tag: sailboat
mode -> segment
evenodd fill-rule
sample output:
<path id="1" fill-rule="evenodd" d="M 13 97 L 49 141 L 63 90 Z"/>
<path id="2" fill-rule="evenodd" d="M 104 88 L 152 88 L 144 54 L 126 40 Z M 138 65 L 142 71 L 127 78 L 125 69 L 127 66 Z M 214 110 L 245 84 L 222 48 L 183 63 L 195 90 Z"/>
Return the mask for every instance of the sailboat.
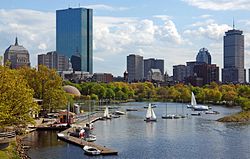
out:
<path id="1" fill-rule="evenodd" d="M 162 116 L 162 119 L 173 119 L 175 115 L 173 114 L 167 114 L 167 103 L 166 106 L 166 114 Z"/>
<path id="2" fill-rule="evenodd" d="M 202 105 L 197 105 L 197 103 L 194 95 L 192 91 L 191 101 L 191 105 L 193 110 L 196 111 L 205 111 L 209 109 L 208 106 Z"/>
<path id="3" fill-rule="evenodd" d="M 148 122 L 153 121 L 157 121 L 157 119 L 153 109 L 152 110 L 151 104 L 149 104 L 146 115 L 146 119 L 144 121 Z"/>
<path id="4" fill-rule="evenodd" d="M 111 119 L 111 117 L 109 113 L 108 106 L 106 106 L 103 117 L 102 118 L 103 120 L 107 119 Z"/>

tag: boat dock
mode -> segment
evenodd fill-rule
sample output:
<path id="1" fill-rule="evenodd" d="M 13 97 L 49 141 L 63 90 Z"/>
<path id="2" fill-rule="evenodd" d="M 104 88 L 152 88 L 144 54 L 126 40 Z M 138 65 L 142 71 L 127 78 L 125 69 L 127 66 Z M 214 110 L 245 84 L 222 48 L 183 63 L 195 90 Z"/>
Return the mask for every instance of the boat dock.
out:
<path id="1" fill-rule="evenodd" d="M 101 154 L 104 155 L 116 155 L 119 153 L 116 151 L 111 149 L 104 146 L 99 145 L 92 142 L 88 142 L 83 140 L 82 139 L 70 136 L 66 136 L 68 135 L 64 136 L 58 136 L 58 138 L 69 143 L 79 146 L 82 148 L 86 145 L 89 146 L 94 147 L 101 151 Z"/>
<path id="2" fill-rule="evenodd" d="M 100 150 L 101 151 L 101 155 L 117 155 L 118 153 L 118 151 L 113 150 L 104 146 L 99 145 L 93 142 L 88 142 L 82 139 L 75 137 L 67 135 L 74 129 L 71 127 L 59 133 L 64 135 L 59 135 L 58 138 L 64 141 L 81 147 L 82 149 L 85 145 L 89 146 L 94 147 Z M 100 119 L 100 115 L 95 116 L 91 117 L 91 119 L 84 120 L 79 123 L 76 124 L 79 124 L 84 125 L 88 123 L 92 123 Z"/>

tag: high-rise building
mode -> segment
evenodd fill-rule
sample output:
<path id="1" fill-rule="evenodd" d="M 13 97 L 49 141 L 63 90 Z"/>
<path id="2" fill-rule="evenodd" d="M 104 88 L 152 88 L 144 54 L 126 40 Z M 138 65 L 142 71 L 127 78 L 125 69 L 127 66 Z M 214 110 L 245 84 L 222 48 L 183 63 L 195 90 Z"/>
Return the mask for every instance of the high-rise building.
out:
<path id="1" fill-rule="evenodd" d="M 249 77 L 248 81 L 250 84 L 250 68 L 249 71 Z"/>
<path id="2" fill-rule="evenodd" d="M 128 56 L 127 57 L 127 64 L 128 78 L 128 82 L 139 81 L 143 80 L 144 74 L 143 68 L 144 66 L 143 61 L 143 57 L 139 55 L 131 54 Z"/>
<path id="3" fill-rule="evenodd" d="M 186 62 L 186 66 L 187 64 L 186 69 L 186 76 L 189 77 L 194 75 L 194 70 L 193 72 L 194 68 L 194 66 L 198 63 L 195 61 L 189 61 L 191 62 Z"/>
<path id="4" fill-rule="evenodd" d="M 10 62 L 10 68 L 15 69 L 21 67 L 26 66 L 30 67 L 29 53 L 28 50 L 21 45 L 18 44 L 18 40 L 17 37 L 16 37 L 14 45 L 10 45 L 6 50 L 4 54 L 4 64 Z"/>
<path id="5" fill-rule="evenodd" d="M 233 29 L 226 32 L 224 38 L 224 67 L 222 70 L 222 82 L 227 83 L 244 83 L 246 80 L 246 72 L 244 68 L 244 38 L 243 31 Z"/>
<path id="6" fill-rule="evenodd" d="M 201 63 L 203 64 L 198 64 L 194 66 L 194 73 L 196 77 L 201 78 L 202 78 L 202 85 L 209 84 L 212 82 L 214 82 L 218 83 L 219 81 L 219 67 L 216 66 L 216 64 L 211 64 Z"/>
<path id="7" fill-rule="evenodd" d="M 173 67 L 173 80 L 179 82 L 184 82 L 186 75 L 186 70 L 187 70 L 185 65 L 176 65 L 174 66 Z"/>
<path id="8" fill-rule="evenodd" d="M 144 79 L 146 79 L 148 74 L 149 73 L 151 69 L 159 69 L 162 75 L 164 74 L 164 60 L 162 59 L 157 59 L 151 58 L 149 59 L 144 59 Z"/>
<path id="9" fill-rule="evenodd" d="M 66 55 L 61 55 L 55 51 L 51 51 L 53 52 L 49 52 L 46 54 L 42 54 L 38 55 L 38 65 L 44 65 L 51 69 L 56 69 L 58 71 L 65 71 L 69 70 L 69 61 L 68 57 L 64 56 Z"/>
<path id="10" fill-rule="evenodd" d="M 204 63 L 211 64 L 211 56 L 208 50 L 208 49 L 205 48 L 201 48 L 198 53 L 196 57 L 196 62 L 200 63 Z"/>
<path id="11" fill-rule="evenodd" d="M 80 55 L 80 64 L 76 64 L 72 63 L 72 66 L 76 65 L 81 67 L 81 71 L 90 72 L 92 75 L 93 71 L 93 19 L 93 13 L 92 9 L 80 8 L 69 8 L 67 9 L 61 10 L 57 10 L 56 13 L 56 51 L 63 54 L 71 59 L 72 55 Z"/>
<path id="12" fill-rule="evenodd" d="M 0 66 L 4 65 L 3 64 L 3 56 L 0 56 Z"/>

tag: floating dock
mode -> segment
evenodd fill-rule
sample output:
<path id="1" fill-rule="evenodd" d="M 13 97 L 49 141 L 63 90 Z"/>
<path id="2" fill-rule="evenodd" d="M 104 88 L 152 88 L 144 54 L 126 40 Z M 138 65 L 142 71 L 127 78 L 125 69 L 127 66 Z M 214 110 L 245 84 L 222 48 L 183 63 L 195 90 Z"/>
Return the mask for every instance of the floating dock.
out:
<path id="1" fill-rule="evenodd" d="M 70 136 L 69 137 L 68 132 L 71 132 L 73 128 L 69 128 L 65 130 L 59 133 L 64 135 L 59 135 L 58 138 L 69 143 L 79 146 L 82 148 L 86 145 L 89 146 L 99 149 L 101 151 L 101 155 L 117 155 L 118 153 L 118 151 L 113 150 L 104 146 L 99 145 L 94 143 L 95 142 L 88 142 L 82 139 L 76 137 Z M 88 123 L 92 123 L 100 119 L 100 116 L 95 116 L 97 117 L 92 117 L 91 119 L 87 121 L 85 120 L 86 121 L 81 121 L 81 125 L 84 125 Z"/>
<path id="2" fill-rule="evenodd" d="M 102 155 L 117 155 L 118 153 L 117 151 L 110 149 L 104 146 L 98 145 L 92 142 L 88 142 L 83 140 L 82 139 L 70 136 L 58 136 L 58 138 L 69 143 L 79 146 L 82 148 L 86 145 L 97 148 L 99 150 L 100 150 Z"/>

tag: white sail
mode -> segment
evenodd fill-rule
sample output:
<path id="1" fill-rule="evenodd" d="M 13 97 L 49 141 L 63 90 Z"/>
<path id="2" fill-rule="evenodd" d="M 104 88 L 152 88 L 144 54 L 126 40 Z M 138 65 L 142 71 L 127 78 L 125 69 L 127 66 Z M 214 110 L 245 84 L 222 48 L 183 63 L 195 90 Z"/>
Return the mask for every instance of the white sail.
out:
<path id="1" fill-rule="evenodd" d="M 194 95 L 192 91 L 191 105 L 194 110 L 199 111 L 208 110 L 208 106 L 202 105 L 197 105 L 197 103 Z"/>
<path id="2" fill-rule="evenodd" d="M 106 106 L 104 113 L 104 117 L 110 117 L 108 107 Z"/>
<path id="3" fill-rule="evenodd" d="M 194 95 L 192 91 L 191 104 L 193 106 L 197 105 L 197 103 Z"/>
<path id="4" fill-rule="evenodd" d="M 151 107 L 152 118 L 151 116 L 152 119 L 156 119 L 156 116 L 153 109 Z"/>
<path id="5" fill-rule="evenodd" d="M 150 102 L 147 110 L 146 117 L 147 118 L 151 118 L 152 116 L 152 108 Z"/>

